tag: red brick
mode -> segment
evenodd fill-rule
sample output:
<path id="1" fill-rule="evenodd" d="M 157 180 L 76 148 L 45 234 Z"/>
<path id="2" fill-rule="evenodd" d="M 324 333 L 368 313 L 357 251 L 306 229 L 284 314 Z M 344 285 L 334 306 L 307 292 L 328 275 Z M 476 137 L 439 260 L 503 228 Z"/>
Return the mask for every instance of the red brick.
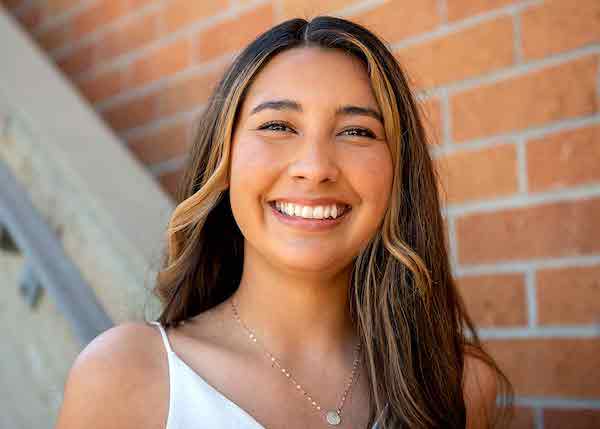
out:
<path id="1" fill-rule="evenodd" d="M 348 6 L 348 0 L 282 0 L 282 11 L 283 19 L 300 18 L 309 19 L 322 14 L 330 14 L 338 11 Z"/>
<path id="2" fill-rule="evenodd" d="M 600 182 L 600 126 L 589 127 L 566 131 L 529 141 L 527 145 L 527 164 L 529 187 L 530 191 L 542 191 Z"/>
<path id="3" fill-rule="evenodd" d="M 587 429 L 600 428 L 600 409 L 544 409 L 543 413 L 544 429 Z"/>
<path id="4" fill-rule="evenodd" d="M 430 98 L 420 103 L 421 115 L 428 139 L 428 143 L 434 144 L 438 144 L 442 143 L 443 128 L 444 126 L 442 117 L 440 100 L 435 98 Z"/>
<path id="5" fill-rule="evenodd" d="M 600 2 L 596 0 L 557 0 L 549 1 L 524 11 L 521 19 L 522 29 L 523 52 L 526 58 L 540 58 L 545 56 L 562 52 L 600 41 Z"/>
<path id="6" fill-rule="evenodd" d="M 162 128 L 155 133 L 138 138 L 132 139 L 129 143 L 129 147 L 133 154 L 142 162 L 146 164 L 153 164 L 173 158 L 184 154 L 188 151 L 189 139 L 189 127 L 187 123 L 181 123 L 166 128 Z"/>
<path id="7" fill-rule="evenodd" d="M 111 71 L 105 72 L 86 80 L 76 83 L 82 93 L 91 103 L 95 103 L 101 101 L 117 94 L 123 89 L 123 72 L 120 70 L 115 70 Z"/>
<path id="8" fill-rule="evenodd" d="M 46 51 L 51 51 L 64 45 L 70 41 L 70 28 L 68 24 L 55 27 L 43 32 L 44 33 L 34 35 L 40 46 Z"/>
<path id="9" fill-rule="evenodd" d="M 221 77 L 221 73 L 211 73 L 192 77 L 187 79 L 169 84 L 162 94 L 160 105 L 160 115 L 170 115 L 176 112 L 190 110 L 198 108 L 206 103 L 217 81 Z"/>
<path id="10" fill-rule="evenodd" d="M 158 36 L 158 25 L 157 27 L 158 14 L 154 12 L 130 20 L 117 28 L 103 35 L 100 39 L 98 46 L 98 60 L 105 61 L 142 47 L 156 40 Z"/>
<path id="11" fill-rule="evenodd" d="M 175 171 L 164 174 L 158 177 L 159 182 L 165 191 L 171 195 L 174 199 L 176 196 L 178 186 L 183 174 L 183 170 L 180 169 Z"/>
<path id="12" fill-rule="evenodd" d="M 166 33 L 170 33 L 194 22 L 200 21 L 218 13 L 228 8 L 228 0 L 205 0 L 201 1 L 179 0 L 169 0 L 165 6 L 164 17 L 165 29 Z"/>
<path id="13" fill-rule="evenodd" d="M 128 10 L 126 0 L 100 0 L 81 13 L 75 16 L 72 20 L 72 27 L 73 37 L 77 39 L 92 32 L 124 15 Z"/>
<path id="14" fill-rule="evenodd" d="M 131 82 L 133 86 L 142 85 L 171 75 L 188 67 L 191 62 L 190 42 L 186 39 L 180 39 L 167 45 L 154 50 L 135 61 L 132 65 L 132 77 Z"/>
<path id="15" fill-rule="evenodd" d="M 66 74 L 71 77 L 88 70 L 95 64 L 94 53 L 95 49 L 95 45 L 91 44 L 78 49 L 58 61 L 59 68 Z"/>
<path id="16" fill-rule="evenodd" d="M 546 269 L 538 271 L 537 278 L 538 319 L 540 324 L 562 325 L 567 324 L 600 324 L 600 265 L 596 266 L 563 268 L 553 269 Z"/>
<path id="17" fill-rule="evenodd" d="M 398 59 L 408 70 L 411 76 L 415 78 L 419 87 L 424 88 L 441 85 L 477 76 L 512 64 L 514 58 L 513 29 L 512 18 L 504 17 L 492 21 L 488 21 L 476 26 L 429 41 L 408 47 L 397 52 Z"/>
<path id="18" fill-rule="evenodd" d="M 598 57 L 588 56 L 583 58 L 494 83 L 455 94 L 450 100 L 453 126 L 453 135 L 456 140 L 466 140 L 538 126 L 554 121 L 592 114 L 598 111 L 598 100 L 596 92 L 596 82 L 598 70 Z"/>
<path id="19" fill-rule="evenodd" d="M 227 20 L 217 25 L 199 33 L 197 41 L 197 56 L 200 61 L 206 61 L 227 53 L 231 53 L 244 47 L 253 40 L 261 33 L 273 26 L 273 12 L 271 4 L 257 8 L 232 19 Z"/>
<path id="20" fill-rule="evenodd" d="M 598 357 L 600 353 L 600 338 L 557 338 L 543 339 L 532 339 L 486 340 L 485 345 L 514 386 L 516 395 L 531 396 L 555 396 L 563 398 L 597 398 L 600 394 L 600 361 Z"/>
<path id="21" fill-rule="evenodd" d="M 441 24 L 441 19 L 438 12 L 438 5 L 436 0 L 421 0 L 417 2 L 412 2 L 408 7 L 405 0 L 391 0 L 366 12 L 350 17 L 354 21 L 368 28 L 388 43 L 395 43 L 405 38 L 429 31 Z"/>
<path id="22" fill-rule="evenodd" d="M 509 209 L 491 213 L 481 213 L 469 215 L 458 218 L 456 224 L 458 248 L 458 258 L 461 263 L 472 264 L 526 259 L 588 255 L 600 252 L 600 198 L 558 202 L 528 207 Z"/>
<path id="23" fill-rule="evenodd" d="M 533 412 L 532 408 L 520 407 L 515 407 L 514 409 L 515 413 L 514 418 L 511 423 L 510 428 L 513 429 L 536 429 Z"/>
<path id="24" fill-rule="evenodd" d="M 496 274 L 492 275 L 466 276 L 457 278 L 457 285 L 469 313 L 478 327 L 510 326 L 527 324 L 527 309 L 524 276 L 520 274 Z"/>
<path id="25" fill-rule="evenodd" d="M 149 123 L 149 122 L 157 118 L 156 109 L 158 99 L 156 94 L 151 94 L 124 103 L 102 112 L 102 115 L 111 127 L 116 131 L 122 131 Z"/>
<path id="26" fill-rule="evenodd" d="M 452 203 L 461 203 L 473 200 L 488 199 L 515 194 L 518 189 L 517 155 L 515 145 L 503 144 L 478 150 L 469 150 L 456 152 L 437 159 L 436 162 L 442 186 L 446 192 L 447 202 Z"/>
<path id="27" fill-rule="evenodd" d="M 487 12 L 510 4 L 515 2 L 515 0 L 448 0 L 446 2 L 448 15 L 448 19 L 452 21 L 465 18 L 471 15 Z"/>
<path id="28" fill-rule="evenodd" d="M 80 0 L 46 0 L 44 7 L 44 15 L 47 17 L 52 17 L 56 16 L 61 15 L 74 7 L 80 3 Z"/>

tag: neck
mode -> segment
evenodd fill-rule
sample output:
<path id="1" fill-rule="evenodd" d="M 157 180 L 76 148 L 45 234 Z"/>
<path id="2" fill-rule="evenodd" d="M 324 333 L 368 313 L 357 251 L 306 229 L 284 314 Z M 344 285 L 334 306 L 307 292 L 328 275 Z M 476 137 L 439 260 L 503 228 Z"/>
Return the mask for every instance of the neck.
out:
<path id="1" fill-rule="evenodd" d="M 349 311 L 348 300 L 351 266 L 335 273 L 296 272 L 272 266 L 263 258 L 255 253 L 250 246 L 245 246 L 243 272 L 239 287 L 233 297 L 241 318 L 248 328 L 252 330 L 268 350 L 281 358 L 293 357 L 300 359 L 307 355 L 328 357 L 351 355 L 358 339 Z"/>

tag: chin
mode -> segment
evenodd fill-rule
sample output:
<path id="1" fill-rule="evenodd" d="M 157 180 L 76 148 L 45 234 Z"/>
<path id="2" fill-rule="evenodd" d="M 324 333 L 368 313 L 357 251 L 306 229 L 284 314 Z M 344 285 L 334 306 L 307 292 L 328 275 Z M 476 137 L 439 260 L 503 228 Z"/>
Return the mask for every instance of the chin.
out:
<path id="1" fill-rule="evenodd" d="M 297 272 L 316 273 L 322 273 L 326 272 L 332 274 L 343 270 L 348 263 L 340 257 L 339 253 L 334 255 L 329 256 L 319 252 L 311 252 L 307 254 L 303 252 L 291 252 L 290 254 L 282 255 L 280 254 L 272 259 L 273 262 L 283 265 L 288 270 Z"/>

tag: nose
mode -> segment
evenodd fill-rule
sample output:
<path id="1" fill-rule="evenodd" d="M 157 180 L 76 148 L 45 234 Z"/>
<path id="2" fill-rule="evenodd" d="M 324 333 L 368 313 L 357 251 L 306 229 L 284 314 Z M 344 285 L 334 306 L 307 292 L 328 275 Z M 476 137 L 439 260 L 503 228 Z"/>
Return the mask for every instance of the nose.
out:
<path id="1" fill-rule="evenodd" d="M 324 182 L 336 182 L 340 173 L 335 154 L 335 146 L 325 139 L 312 139 L 301 144 L 296 158 L 289 168 L 289 172 L 293 179 L 297 181 L 309 182 L 312 184 L 320 184 Z"/>

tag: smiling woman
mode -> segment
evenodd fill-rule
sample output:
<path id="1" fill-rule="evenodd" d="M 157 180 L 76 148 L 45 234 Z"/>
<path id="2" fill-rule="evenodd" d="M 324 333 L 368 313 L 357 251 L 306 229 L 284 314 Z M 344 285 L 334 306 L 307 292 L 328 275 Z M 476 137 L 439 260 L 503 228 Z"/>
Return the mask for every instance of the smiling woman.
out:
<path id="1" fill-rule="evenodd" d="M 365 28 L 339 18 L 319 17 L 308 22 L 299 18 L 287 21 L 262 34 L 237 57 L 214 92 L 203 115 L 168 230 L 169 242 L 164 266 L 159 273 L 155 291 L 165 305 L 155 327 L 129 322 L 103 333 L 80 355 L 69 378 L 58 428 L 76 427 L 259 428 L 298 428 L 336 426 L 343 428 L 481 428 L 505 426 L 510 413 L 511 385 L 484 349 L 458 295 L 450 269 L 435 176 L 419 111 L 400 66 L 383 43 Z M 78 399 L 92 394 L 102 399 L 103 407 L 77 406 Z"/>

